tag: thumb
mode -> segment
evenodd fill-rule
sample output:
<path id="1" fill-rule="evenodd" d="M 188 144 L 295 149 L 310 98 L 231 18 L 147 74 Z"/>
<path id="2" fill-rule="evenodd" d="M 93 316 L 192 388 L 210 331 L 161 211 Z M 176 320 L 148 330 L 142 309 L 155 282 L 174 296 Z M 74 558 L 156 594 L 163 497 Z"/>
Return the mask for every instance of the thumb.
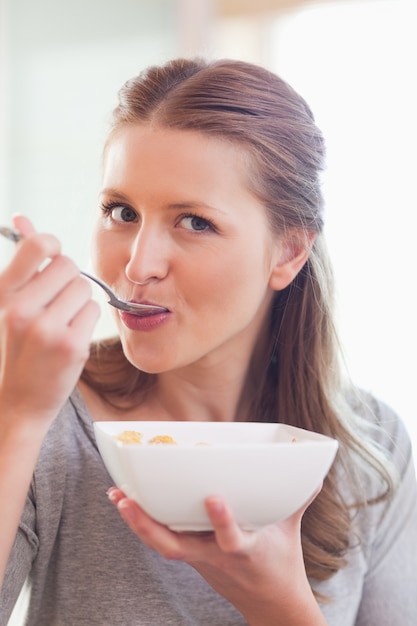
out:
<path id="1" fill-rule="evenodd" d="M 14 226 L 22 235 L 27 236 L 31 234 L 35 233 L 35 229 L 30 220 L 26 217 L 20 214 L 15 214 L 12 221 Z"/>

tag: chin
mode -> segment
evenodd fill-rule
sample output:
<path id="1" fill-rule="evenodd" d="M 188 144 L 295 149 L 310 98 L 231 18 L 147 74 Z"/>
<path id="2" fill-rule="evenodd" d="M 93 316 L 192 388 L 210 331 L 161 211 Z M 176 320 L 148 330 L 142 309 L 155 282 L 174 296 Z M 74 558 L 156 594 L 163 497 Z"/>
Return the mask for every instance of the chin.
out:
<path id="1" fill-rule="evenodd" d="M 127 348 L 124 351 L 127 360 L 138 370 L 148 374 L 159 374 L 172 369 L 175 369 L 175 365 L 173 365 L 161 358 L 161 354 L 154 355 L 154 358 L 150 357 L 144 357 L 143 353 L 138 355 Z"/>

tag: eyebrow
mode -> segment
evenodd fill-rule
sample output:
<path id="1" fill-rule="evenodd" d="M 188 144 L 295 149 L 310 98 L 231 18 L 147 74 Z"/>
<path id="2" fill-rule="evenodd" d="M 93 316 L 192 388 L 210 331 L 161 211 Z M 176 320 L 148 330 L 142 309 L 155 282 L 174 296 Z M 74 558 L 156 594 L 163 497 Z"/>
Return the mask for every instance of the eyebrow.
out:
<path id="1" fill-rule="evenodd" d="M 111 188 L 105 188 L 99 192 L 99 196 L 108 195 L 113 197 L 114 199 L 129 203 L 130 203 L 129 199 L 127 197 L 116 190 Z"/>
<path id="2" fill-rule="evenodd" d="M 225 212 L 218 208 L 201 201 L 185 201 L 181 202 L 177 202 L 171 203 L 166 207 L 170 209 L 181 210 L 205 209 L 221 213 Z"/>
<path id="3" fill-rule="evenodd" d="M 169 203 L 165 208 L 176 210 L 180 210 L 205 209 L 214 211 L 220 213 L 225 213 L 220 209 L 208 204 L 202 201 L 194 200 L 196 201 L 191 200 L 189 201 L 181 201 Z M 100 196 L 107 195 L 111 196 L 118 201 L 125 202 L 131 205 L 132 203 L 127 196 L 114 189 L 110 188 L 104 188 L 99 194 Z"/>

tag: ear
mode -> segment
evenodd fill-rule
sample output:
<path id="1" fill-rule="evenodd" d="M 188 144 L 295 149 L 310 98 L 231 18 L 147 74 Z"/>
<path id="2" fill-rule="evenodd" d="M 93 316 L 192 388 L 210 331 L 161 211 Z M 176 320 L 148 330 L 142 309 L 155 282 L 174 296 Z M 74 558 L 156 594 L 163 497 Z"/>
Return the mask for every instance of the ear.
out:
<path id="1" fill-rule="evenodd" d="M 279 291 L 285 289 L 293 280 L 305 264 L 309 256 L 317 234 L 312 232 L 301 231 L 289 233 L 287 237 L 277 243 L 276 254 L 270 277 L 269 285 L 272 290 Z"/>

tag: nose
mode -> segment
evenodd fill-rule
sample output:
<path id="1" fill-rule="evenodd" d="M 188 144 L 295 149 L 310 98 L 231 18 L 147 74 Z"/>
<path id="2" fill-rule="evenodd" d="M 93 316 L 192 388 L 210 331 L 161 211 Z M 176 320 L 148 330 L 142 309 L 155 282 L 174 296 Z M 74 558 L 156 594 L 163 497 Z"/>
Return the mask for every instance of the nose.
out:
<path id="1" fill-rule="evenodd" d="M 132 243 L 130 257 L 125 270 L 126 275 L 129 280 L 137 284 L 143 285 L 155 280 L 162 280 L 168 273 L 169 264 L 167 250 L 167 242 L 162 233 L 155 227 L 147 227 L 143 224 L 139 232 Z"/>

